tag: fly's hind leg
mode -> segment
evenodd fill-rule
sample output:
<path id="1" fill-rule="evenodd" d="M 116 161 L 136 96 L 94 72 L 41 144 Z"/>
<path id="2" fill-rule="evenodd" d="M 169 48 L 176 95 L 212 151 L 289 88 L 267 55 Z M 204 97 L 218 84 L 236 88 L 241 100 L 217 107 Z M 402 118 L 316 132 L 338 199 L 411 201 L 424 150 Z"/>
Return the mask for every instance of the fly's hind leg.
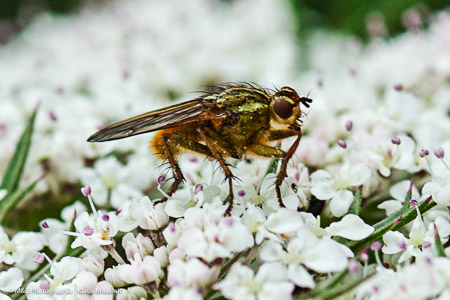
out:
<path id="1" fill-rule="evenodd" d="M 206 146 L 199 143 L 185 135 L 182 135 L 176 132 L 160 132 L 155 137 L 152 146 L 162 159 L 167 159 L 172 170 L 173 171 L 175 180 L 170 187 L 167 193 L 170 196 L 176 191 L 181 183 L 185 180 L 177 161 L 176 157 L 180 149 L 178 148 L 184 148 L 197 153 L 204 155 L 208 157 L 212 157 L 211 151 Z M 166 201 L 168 197 L 164 197 L 154 203 L 160 203 Z"/>
<path id="2" fill-rule="evenodd" d="M 210 139 L 207 135 L 207 130 L 201 127 L 200 126 L 197 130 L 214 158 L 218 161 L 225 174 L 225 180 L 227 180 L 229 185 L 229 203 L 224 215 L 230 217 L 233 206 L 233 202 L 234 196 L 233 190 L 232 181 L 234 177 L 231 171 L 220 153 L 215 145 Z"/>
<path id="3" fill-rule="evenodd" d="M 185 180 L 177 161 L 175 158 L 176 149 L 176 145 L 174 141 L 175 139 L 175 135 L 171 133 L 167 133 L 162 132 L 162 133 L 157 135 L 154 140 L 153 145 L 154 148 L 158 148 L 158 153 L 163 159 L 167 159 L 172 170 L 174 175 L 175 180 L 170 187 L 167 193 L 168 196 L 171 196 L 177 189 L 181 183 Z M 167 196 L 155 202 L 154 204 L 164 202 L 167 200 Z"/>

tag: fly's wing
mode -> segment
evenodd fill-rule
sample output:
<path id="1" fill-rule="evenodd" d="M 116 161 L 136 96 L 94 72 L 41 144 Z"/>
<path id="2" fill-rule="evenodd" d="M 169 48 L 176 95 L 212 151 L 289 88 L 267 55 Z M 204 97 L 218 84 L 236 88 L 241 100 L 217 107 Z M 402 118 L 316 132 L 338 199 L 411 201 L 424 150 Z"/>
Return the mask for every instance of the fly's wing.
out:
<path id="1" fill-rule="evenodd" d="M 110 125 L 94 134 L 88 138 L 88 142 L 100 142 L 114 140 L 163 129 L 178 127 L 189 123 L 194 122 L 226 118 L 226 115 L 216 109 L 214 103 L 207 101 L 203 98 L 199 98 L 150 112 L 116 123 Z"/>

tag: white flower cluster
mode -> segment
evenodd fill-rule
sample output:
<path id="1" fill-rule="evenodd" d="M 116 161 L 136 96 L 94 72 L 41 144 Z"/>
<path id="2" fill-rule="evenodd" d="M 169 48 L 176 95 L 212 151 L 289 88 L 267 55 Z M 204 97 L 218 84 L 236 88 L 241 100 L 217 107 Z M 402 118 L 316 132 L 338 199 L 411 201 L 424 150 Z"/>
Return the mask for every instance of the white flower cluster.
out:
<path id="1" fill-rule="evenodd" d="M 289 299 L 310 291 L 327 296 L 331 273 L 366 280 L 343 293 L 357 299 L 388 299 L 403 294 L 405 299 L 449 298 L 450 166 L 450 13 L 440 13 L 426 31 L 408 32 L 390 41 L 373 40 L 366 48 L 354 40 L 321 33 L 316 33 L 302 51 L 308 69 L 298 74 L 293 20 L 288 8 L 274 0 L 222 1 L 155 1 L 134 0 L 114 2 L 103 8 L 89 8 L 77 16 L 66 18 L 43 16 L 13 41 L 0 48 L 0 163 L 0 175 L 4 171 L 28 115 L 40 103 L 33 143 L 24 175 L 24 184 L 46 174 L 33 193 L 58 195 L 67 183 L 83 187 L 81 191 L 85 197 L 62 210 L 59 219 L 43 219 L 41 232 L 19 232 L 12 234 L 0 226 L 0 299 L 18 298 L 20 287 L 29 299 L 52 299 L 56 297 L 75 299 L 139 299 L 149 297 L 171 299 L 207 299 L 220 295 L 230 299 Z M 305 113 L 301 144 L 287 170 L 288 175 L 282 187 L 284 209 L 279 205 L 273 185 L 275 174 L 268 173 L 269 161 L 257 159 L 234 162 L 233 173 L 241 180 L 234 183 L 235 203 L 231 217 L 224 217 L 228 187 L 214 163 L 191 153 L 179 159 L 186 181 L 165 203 L 154 203 L 165 190 L 165 171 L 157 168 L 160 162 L 147 152 L 147 138 L 140 136 L 122 142 L 95 144 L 84 142 L 89 135 L 105 124 L 160 107 L 191 90 L 212 82 L 232 81 L 236 79 L 254 81 L 269 86 L 274 83 L 293 86 L 314 100 L 311 109 Z M 378 233 L 379 226 L 370 226 L 383 215 L 394 216 L 405 207 L 416 213 L 410 224 L 397 228 L 403 217 L 393 221 L 391 228 L 357 251 L 354 246 Z M 420 209 L 425 202 L 434 206 L 423 214 Z M 345 287 L 348 282 L 343 280 L 332 288 Z M 285 150 L 293 140 L 287 139 L 282 145 Z M 43 275 L 35 271 L 50 266 Z M 9 191 L 0 190 L 0 201 Z"/>

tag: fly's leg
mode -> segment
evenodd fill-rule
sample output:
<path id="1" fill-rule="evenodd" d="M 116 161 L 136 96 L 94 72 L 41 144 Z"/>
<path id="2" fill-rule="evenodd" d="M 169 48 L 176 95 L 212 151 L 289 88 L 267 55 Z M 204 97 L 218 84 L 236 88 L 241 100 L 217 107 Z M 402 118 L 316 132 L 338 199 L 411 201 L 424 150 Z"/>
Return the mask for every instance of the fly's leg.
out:
<path id="1" fill-rule="evenodd" d="M 211 152 L 213 157 L 217 160 L 224 171 L 225 175 L 225 179 L 228 180 L 229 186 L 229 203 L 228 207 L 225 212 L 224 216 L 230 216 L 233 206 L 233 200 L 234 198 L 232 182 L 234 176 L 233 175 L 222 156 L 219 152 L 214 144 L 209 138 L 206 134 L 206 130 L 204 128 L 200 127 L 197 130 L 199 133 L 204 142 Z"/>
<path id="2" fill-rule="evenodd" d="M 166 133 L 161 135 L 161 147 L 164 155 L 167 159 L 174 174 L 175 181 L 172 184 L 167 193 L 170 197 L 177 189 L 181 183 L 185 180 L 177 161 L 176 160 L 171 147 L 173 143 L 171 137 L 172 139 L 172 134 Z M 154 202 L 157 203 L 165 202 L 168 199 L 165 197 L 160 200 Z"/>
<path id="3" fill-rule="evenodd" d="M 277 148 L 257 143 L 251 145 L 248 149 L 255 154 L 266 157 L 275 158 L 282 158 L 281 166 L 275 182 L 275 188 L 279 204 L 281 207 L 285 207 L 282 201 L 281 192 L 280 188 L 286 175 L 287 165 L 289 161 L 292 157 L 296 150 L 299 144 L 302 135 L 301 131 L 293 130 L 277 130 L 262 134 L 266 134 L 263 139 L 267 141 L 274 141 L 278 140 L 292 136 L 298 136 L 294 143 L 290 148 L 287 153 Z"/>
<path id="4" fill-rule="evenodd" d="M 282 159 L 282 161 L 279 173 L 278 172 L 277 178 L 275 182 L 275 188 L 280 206 L 284 207 L 284 204 L 282 203 L 281 190 L 280 188 L 282 184 L 284 179 L 287 175 L 286 173 L 287 167 L 287 165 L 289 161 L 292 157 L 296 150 L 299 144 L 301 137 L 302 136 L 300 131 L 299 130 L 297 137 L 297 138 L 290 148 L 286 154 Z"/>

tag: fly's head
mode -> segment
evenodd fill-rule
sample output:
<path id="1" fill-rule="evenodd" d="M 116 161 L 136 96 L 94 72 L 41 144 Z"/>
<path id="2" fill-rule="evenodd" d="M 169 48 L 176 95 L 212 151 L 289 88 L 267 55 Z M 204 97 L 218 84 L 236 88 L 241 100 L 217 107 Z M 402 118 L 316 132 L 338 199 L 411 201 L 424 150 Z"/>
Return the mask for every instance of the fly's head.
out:
<path id="1" fill-rule="evenodd" d="M 312 100 L 306 97 L 300 97 L 297 92 L 293 89 L 289 87 L 283 87 L 278 90 L 275 93 L 271 98 L 270 110 L 271 112 L 271 119 L 276 123 L 287 126 L 287 127 L 298 131 L 300 128 L 302 112 L 300 107 L 300 103 L 308 107 Z"/>

